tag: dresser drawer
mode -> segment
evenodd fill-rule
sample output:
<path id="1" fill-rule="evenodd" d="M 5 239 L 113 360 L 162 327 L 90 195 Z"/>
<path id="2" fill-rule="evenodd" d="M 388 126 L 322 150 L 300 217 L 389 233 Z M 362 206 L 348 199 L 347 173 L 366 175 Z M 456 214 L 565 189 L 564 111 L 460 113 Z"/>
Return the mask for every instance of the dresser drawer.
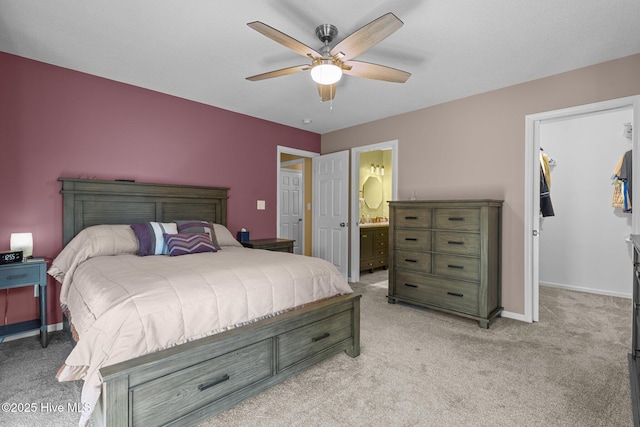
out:
<path id="1" fill-rule="evenodd" d="M 388 230 L 386 229 L 375 229 L 374 228 L 373 233 L 374 240 L 379 241 L 383 241 L 387 242 L 388 240 Z"/>
<path id="2" fill-rule="evenodd" d="M 395 227 L 404 228 L 430 228 L 432 220 L 431 215 L 431 210 L 429 209 L 399 207 L 394 210 Z"/>
<path id="3" fill-rule="evenodd" d="M 278 362 L 277 360 L 278 371 L 305 359 L 310 356 L 322 350 L 330 347 L 346 339 L 352 338 L 352 330 L 344 325 L 350 325 L 348 317 L 352 315 L 350 311 L 345 311 L 314 323 L 277 336 Z"/>
<path id="4" fill-rule="evenodd" d="M 33 284 L 39 284 L 40 280 L 40 266 L 35 264 L 29 265 L 25 263 L 16 264 L 17 268 L 8 266 L 1 269 L 0 272 L 0 283 L 3 288 L 9 288 L 16 285 Z"/>
<path id="5" fill-rule="evenodd" d="M 431 238 L 432 232 L 427 230 L 419 230 L 397 229 L 395 235 L 395 247 L 398 249 L 418 250 L 427 251 L 431 250 Z"/>
<path id="6" fill-rule="evenodd" d="M 147 426 L 165 424 L 231 393 L 263 379 L 272 376 L 272 340 L 268 339 L 198 364 L 155 380 L 139 385 L 131 390 L 131 396 L 134 416 L 133 425 Z"/>
<path id="7" fill-rule="evenodd" d="M 466 231 L 480 231 L 480 209 L 450 208 L 439 208 L 434 210 L 434 228 L 439 229 L 457 230 Z"/>
<path id="8" fill-rule="evenodd" d="M 361 271 L 365 270 L 369 270 L 378 268 L 385 267 L 388 265 L 388 259 L 385 257 L 384 259 L 382 258 L 366 260 L 360 262 L 360 269 Z"/>
<path id="9" fill-rule="evenodd" d="M 408 272 L 400 271 L 395 271 L 395 290 L 396 296 L 410 299 L 422 304 L 433 305 L 447 309 L 473 315 L 479 315 L 479 290 L 477 284 L 436 277 L 427 277 Z"/>
<path id="10" fill-rule="evenodd" d="M 401 250 L 397 250 L 395 253 L 395 268 L 400 269 L 414 271 L 424 273 L 431 273 L 431 253 L 426 253 Z"/>
<path id="11" fill-rule="evenodd" d="M 388 239 L 383 240 L 379 239 L 374 241 L 374 252 L 378 253 L 378 252 L 382 250 L 387 251 L 388 247 Z"/>
<path id="12" fill-rule="evenodd" d="M 434 274 L 437 274 L 460 279 L 473 280 L 479 280 L 480 272 L 480 259 L 478 258 L 463 257 L 459 256 L 438 254 L 434 254 L 433 265 Z"/>
<path id="13" fill-rule="evenodd" d="M 472 233 L 437 231 L 434 236 L 434 251 L 462 255 L 477 256 L 481 255 L 480 235 Z"/>

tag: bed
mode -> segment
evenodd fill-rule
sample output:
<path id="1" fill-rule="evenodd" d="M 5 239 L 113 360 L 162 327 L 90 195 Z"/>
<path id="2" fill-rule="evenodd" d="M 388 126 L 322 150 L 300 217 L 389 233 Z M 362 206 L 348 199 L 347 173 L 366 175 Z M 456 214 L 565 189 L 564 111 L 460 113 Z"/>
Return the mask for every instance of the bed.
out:
<path id="1" fill-rule="evenodd" d="M 359 321 L 360 295 L 355 294 L 331 264 L 319 259 L 291 254 L 244 248 L 236 242 L 226 228 L 228 188 L 222 188 L 60 178 L 64 205 L 63 224 L 64 248 L 49 273 L 62 283 L 61 302 L 78 341 L 58 375 L 61 380 L 84 379 L 82 425 L 90 418 L 98 425 L 118 426 L 191 425 L 208 418 L 342 351 L 355 358 L 360 354 Z M 168 223 L 197 219 L 214 225 L 218 249 L 180 256 L 138 256 L 142 241 L 128 224 Z"/>

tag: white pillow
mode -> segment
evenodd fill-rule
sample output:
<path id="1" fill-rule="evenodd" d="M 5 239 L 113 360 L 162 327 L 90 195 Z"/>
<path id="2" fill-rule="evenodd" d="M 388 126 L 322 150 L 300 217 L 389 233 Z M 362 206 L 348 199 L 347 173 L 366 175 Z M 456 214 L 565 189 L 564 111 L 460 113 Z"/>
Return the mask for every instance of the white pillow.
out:
<path id="1" fill-rule="evenodd" d="M 227 246 L 233 246 L 242 247 L 242 244 L 237 241 L 226 227 L 220 224 L 214 223 L 214 230 L 217 241 L 220 247 Z"/>

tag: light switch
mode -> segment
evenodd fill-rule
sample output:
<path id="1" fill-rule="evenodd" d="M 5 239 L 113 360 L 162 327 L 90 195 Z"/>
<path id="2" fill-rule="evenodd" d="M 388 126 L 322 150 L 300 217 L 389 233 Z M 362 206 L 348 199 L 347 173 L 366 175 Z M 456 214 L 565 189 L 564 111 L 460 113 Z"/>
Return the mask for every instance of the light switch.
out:
<path id="1" fill-rule="evenodd" d="M 263 200 L 258 200 L 257 203 L 257 210 L 265 210 L 265 201 Z"/>

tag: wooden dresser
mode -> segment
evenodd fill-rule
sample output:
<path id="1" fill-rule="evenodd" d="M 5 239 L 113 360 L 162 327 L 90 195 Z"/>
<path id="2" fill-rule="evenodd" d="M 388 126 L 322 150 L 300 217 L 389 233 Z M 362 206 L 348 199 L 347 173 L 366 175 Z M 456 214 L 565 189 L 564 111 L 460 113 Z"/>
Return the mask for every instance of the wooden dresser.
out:
<path id="1" fill-rule="evenodd" d="M 488 328 L 490 320 L 502 313 L 501 300 L 501 222 L 502 200 L 454 200 L 450 201 L 390 201 L 389 245 L 390 257 L 389 292 L 388 299 L 390 303 L 401 301 L 439 310 L 477 320 L 481 327 Z"/>
<path id="2" fill-rule="evenodd" d="M 294 252 L 294 244 L 295 240 L 279 238 L 270 238 L 266 239 L 260 239 L 244 241 L 240 242 L 244 247 L 256 249 L 261 249 L 273 251 L 287 252 L 292 253 Z"/>
<path id="3" fill-rule="evenodd" d="M 389 263 L 388 260 L 389 256 L 388 247 L 388 225 L 382 226 L 360 226 L 360 271 L 367 270 L 373 272 L 374 269 L 382 267 L 386 269 Z"/>

